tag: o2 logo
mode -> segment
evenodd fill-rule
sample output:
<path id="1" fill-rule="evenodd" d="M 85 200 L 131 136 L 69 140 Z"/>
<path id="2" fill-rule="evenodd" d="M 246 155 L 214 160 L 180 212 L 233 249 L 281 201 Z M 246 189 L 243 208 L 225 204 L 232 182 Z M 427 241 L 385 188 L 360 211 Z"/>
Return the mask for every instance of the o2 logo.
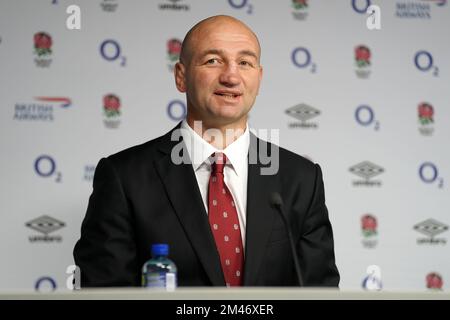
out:
<path id="1" fill-rule="evenodd" d="M 354 116 L 357 123 L 362 126 L 366 127 L 373 126 L 374 130 L 377 131 L 380 129 L 380 123 L 375 117 L 374 111 L 373 110 L 370 106 L 366 105 L 361 105 L 356 108 Z"/>
<path id="2" fill-rule="evenodd" d="M 173 100 L 168 104 L 167 109 L 167 113 L 170 119 L 174 120 L 175 121 L 179 121 L 183 120 L 186 116 L 186 107 L 183 101 L 179 100 Z"/>
<path id="3" fill-rule="evenodd" d="M 352 0 L 351 3 L 352 7 L 354 11 L 360 14 L 366 14 L 367 10 L 371 4 L 371 0 Z"/>
<path id="4" fill-rule="evenodd" d="M 434 65 L 433 57 L 431 53 L 427 51 L 423 50 L 421 50 L 416 53 L 414 57 L 414 63 L 417 69 L 418 69 L 423 72 L 432 72 L 433 76 L 438 77 L 439 75 L 439 70 L 438 66 Z"/>
<path id="5" fill-rule="evenodd" d="M 246 0 L 228 0 L 229 5 L 235 9 L 241 10 L 242 9 L 246 10 L 247 15 L 248 14 L 252 14 L 253 12 L 253 5 L 248 2 L 250 1 Z"/>
<path id="6" fill-rule="evenodd" d="M 41 277 L 35 282 L 35 286 L 34 287 L 36 292 L 52 292 L 56 290 L 57 289 L 57 285 L 55 280 L 52 278 L 48 276 L 43 276 L 45 277 Z"/>
<path id="7" fill-rule="evenodd" d="M 55 177 L 55 181 L 59 183 L 62 182 L 62 176 L 61 172 L 57 171 L 56 166 L 56 162 L 51 156 L 47 155 L 41 155 L 35 160 L 34 165 L 35 172 L 40 176 L 44 178 L 53 177 Z"/>
<path id="8" fill-rule="evenodd" d="M 308 49 L 303 47 L 297 47 L 292 51 L 291 58 L 292 61 L 295 66 L 302 69 L 309 69 L 311 73 L 316 73 L 317 67 L 317 65 L 312 61 L 312 57 Z"/>
<path id="9" fill-rule="evenodd" d="M 419 170 L 419 176 L 420 178 L 423 182 L 428 184 L 437 183 L 438 187 L 439 188 L 443 188 L 444 184 L 444 180 L 441 176 L 440 178 L 439 175 L 438 169 L 436 165 L 430 162 L 425 162 L 420 165 Z"/>
<path id="10" fill-rule="evenodd" d="M 125 56 L 121 55 L 121 48 L 118 42 L 114 40 L 110 39 L 106 39 L 108 40 L 103 41 L 100 46 L 100 53 L 102 57 L 106 60 L 110 62 L 119 61 L 120 65 L 124 68 L 126 66 L 126 62 L 127 60 Z"/>
<path id="11" fill-rule="evenodd" d="M 75 265 L 69 265 L 66 269 L 66 274 L 68 274 L 66 281 L 66 288 L 69 290 L 76 290 L 80 289 L 81 280 L 81 271 L 79 267 Z M 35 291 L 43 293 L 46 292 L 52 292 L 56 290 L 58 286 L 56 280 L 48 276 L 44 276 L 37 279 L 34 286 Z"/>

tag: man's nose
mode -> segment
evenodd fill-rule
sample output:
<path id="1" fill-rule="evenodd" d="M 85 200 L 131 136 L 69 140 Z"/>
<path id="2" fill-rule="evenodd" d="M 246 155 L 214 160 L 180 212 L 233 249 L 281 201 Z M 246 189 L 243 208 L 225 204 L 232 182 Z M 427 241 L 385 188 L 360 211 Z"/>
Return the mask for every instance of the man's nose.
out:
<path id="1" fill-rule="evenodd" d="M 235 86 L 240 84 L 241 80 L 241 79 L 237 65 L 229 64 L 224 66 L 220 75 L 219 80 L 221 84 L 226 86 L 229 87 Z"/>

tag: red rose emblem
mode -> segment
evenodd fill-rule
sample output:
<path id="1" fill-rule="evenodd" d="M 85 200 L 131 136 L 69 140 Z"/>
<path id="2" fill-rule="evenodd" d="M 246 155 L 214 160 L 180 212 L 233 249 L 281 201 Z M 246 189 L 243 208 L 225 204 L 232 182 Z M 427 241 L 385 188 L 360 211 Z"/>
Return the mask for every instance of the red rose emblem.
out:
<path id="1" fill-rule="evenodd" d="M 39 32 L 34 35 L 34 45 L 35 51 L 38 55 L 39 56 L 43 56 L 51 54 L 52 39 L 50 35 L 44 32 Z"/>
<path id="2" fill-rule="evenodd" d="M 302 9 L 308 6 L 307 1 L 308 0 L 292 0 L 292 4 L 295 9 Z"/>
<path id="3" fill-rule="evenodd" d="M 104 96 L 103 100 L 104 108 L 108 110 L 119 110 L 120 106 L 120 100 L 117 96 L 110 94 L 105 96 Z"/>
<path id="4" fill-rule="evenodd" d="M 172 55 L 179 55 L 181 51 L 182 43 L 180 40 L 176 39 L 172 39 L 167 42 L 167 49 L 169 54 Z"/>
<path id="5" fill-rule="evenodd" d="M 418 107 L 419 117 L 428 118 L 432 118 L 434 113 L 433 108 L 430 104 L 426 103 L 421 103 Z"/>
<path id="6" fill-rule="evenodd" d="M 107 118 L 116 117 L 120 115 L 120 110 L 119 110 L 121 105 L 120 100 L 117 96 L 112 94 L 107 94 L 109 95 L 105 95 L 103 99 L 104 111 Z"/>
<path id="7" fill-rule="evenodd" d="M 369 48 L 368 48 L 365 46 L 358 46 L 355 50 L 355 52 L 356 60 L 360 60 L 364 61 L 369 62 L 371 56 Z"/>
<path id="8" fill-rule="evenodd" d="M 434 272 L 429 274 L 426 277 L 427 288 L 432 289 L 442 289 L 443 283 L 442 277 L 438 274 Z"/>
<path id="9" fill-rule="evenodd" d="M 52 40 L 50 35 L 44 32 L 39 32 L 34 35 L 34 42 L 35 48 L 44 49 L 50 49 L 52 45 Z"/>
<path id="10" fill-rule="evenodd" d="M 434 112 L 433 108 L 430 104 L 426 103 L 421 103 L 420 105 L 419 103 L 418 110 L 419 122 L 423 125 L 427 125 L 433 122 L 434 122 L 433 119 Z"/>
<path id="11" fill-rule="evenodd" d="M 372 231 L 376 231 L 377 225 L 377 221 L 375 217 L 371 215 L 364 215 L 361 220 L 362 228 L 363 230 Z"/>

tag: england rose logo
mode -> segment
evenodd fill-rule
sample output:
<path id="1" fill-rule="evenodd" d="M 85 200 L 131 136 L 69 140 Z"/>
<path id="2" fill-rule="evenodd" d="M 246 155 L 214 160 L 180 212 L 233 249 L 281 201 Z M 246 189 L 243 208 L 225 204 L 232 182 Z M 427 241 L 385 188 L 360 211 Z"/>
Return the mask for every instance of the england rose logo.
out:
<path id="1" fill-rule="evenodd" d="M 308 5 L 307 0 L 292 0 L 292 7 L 293 5 L 294 9 L 299 10 L 303 9 L 307 7 L 308 7 Z"/>
<path id="2" fill-rule="evenodd" d="M 292 5 L 293 9 L 292 14 L 294 18 L 294 19 L 302 21 L 306 20 L 306 19 L 308 15 L 308 4 L 307 0 L 292 0 Z"/>
<path id="3" fill-rule="evenodd" d="M 358 68 L 364 68 L 369 66 L 370 64 L 371 53 L 369 48 L 368 47 L 363 45 L 360 45 L 355 48 L 355 61 Z"/>
<path id="4" fill-rule="evenodd" d="M 168 58 L 171 62 L 175 62 L 179 60 L 179 57 L 181 52 L 182 42 L 179 40 L 174 38 L 167 41 L 167 48 Z"/>
<path id="5" fill-rule="evenodd" d="M 44 68 L 49 67 L 52 61 L 51 57 L 52 53 L 52 44 L 53 44 L 51 36 L 45 32 L 39 32 L 34 35 L 33 39 L 34 45 L 34 53 L 36 56 L 34 60 L 36 64 L 36 66 Z"/>
<path id="6" fill-rule="evenodd" d="M 418 112 L 419 130 L 420 133 L 425 136 L 430 136 L 433 134 L 434 130 L 434 110 L 432 105 L 428 103 L 424 102 L 419 104 L 418 108 Z"/>
<path id="7" fill-rule="evenodd" d="M 173 38 L 167 41 L 167 50 L 168 68 L 170 72 L 173 72 L 175 65 L 179 59 L 181 51 L 182 43 L 179 39 Z"/>
<path id="8" fill-rule="evenodd" d="M 356 68 L 355 72 L 358 78 L 362 79 L 366 79 L 370 76 L 371 70 L 370 71 L 371 61 L 371 52 L 369 48 L 367 46 L 363 45 L 358 45 L 354 50 L 354 55 Z"/>
<path id="9" fill-rule="evenodd" d="M 52 51 L 51 46 L 52 48 L 52 40 L 51 36 L 47 33 L 43 32 L 39 32 L 34 35 L 34 46 L 35 52 L 38 56 L 39 57 L 43 57 L 51 55 Z"/>
<path id="10" fill-rule="evenodd" d="M 438 290 L 442 290 L 443 282 L 441 275 L 435 272 L 431 272 L 433 273 L 429 273 L 426 277 L 426 285 L 428 289 Z"/>
<path id="11" fill-rule="evenodd" d="M 363 238 L 362 239 L 362 243 L 363 247 L 370 249 L 374 248 L 376 247 L 378 243 L 378 239 L 377 234 L 378 236 L 377 228 L 378 226 L 377 219 L 374 215 L 370 214 L 366 214 L 361 217 L 361 229 Z"/>
<path id="12" fill-rule="evenodd" d="M 434 122 L 433 119 L 434 112 L 433 108 L 430 104 L 426 103 L 421 103 L 420 105 L 419 103 L 418 110 L 419 122 L 423 125 L 425 125 L 430 124 Z"/>
<path id="13" fill-rule="evenodd" d="M 377 234 L 377 221 L 375 217 L 369 214 L 365 214 L 361 219 L 361 222 L 362 232 L 365 237 L 369 237 L 373 236 Z"/>
<path id="14" fill-rule="evenodd" d="M 117 96 L 112 94 L 107 94 L 109 95 L 104 96 L 103 100 L 104 108 L 105 115 L 109 118 L 116 117 L 120 115 L 120 100 Z"/>
<path id="15" fill-rule="evenodd" d="M 103 103 L 104 117 L 105 115 L 104 122 L 106 127 L 111 128 L 117 128 L 120 124 L 120 117 L 121 113 L 120 109 L 121 107 L 121 103 L 119 97 L 113 94 L 108 94 L 103 97 Z"/>

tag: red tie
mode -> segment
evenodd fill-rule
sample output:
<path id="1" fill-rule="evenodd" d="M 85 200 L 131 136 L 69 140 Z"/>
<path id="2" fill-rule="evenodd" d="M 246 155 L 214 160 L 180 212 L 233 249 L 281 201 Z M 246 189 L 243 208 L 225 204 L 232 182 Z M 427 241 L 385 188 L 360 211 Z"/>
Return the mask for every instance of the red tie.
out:
<path id="1" fill-rule="evenodd" d="M 224 276 L 227 286 L 241 286 L 242 284 L 244 261 L 244 256 L 240 228 L 236 207 L 231 194 L 224 181 L 224 176 L 223 169 L 227 160 L 225 155 L 221 153 L 216 153 L 212 155 L 214 161 L 211 165 L 211 174 L 209 182 L 208 199 L 208 209 L 209 221 L 219 255 Z"/>

